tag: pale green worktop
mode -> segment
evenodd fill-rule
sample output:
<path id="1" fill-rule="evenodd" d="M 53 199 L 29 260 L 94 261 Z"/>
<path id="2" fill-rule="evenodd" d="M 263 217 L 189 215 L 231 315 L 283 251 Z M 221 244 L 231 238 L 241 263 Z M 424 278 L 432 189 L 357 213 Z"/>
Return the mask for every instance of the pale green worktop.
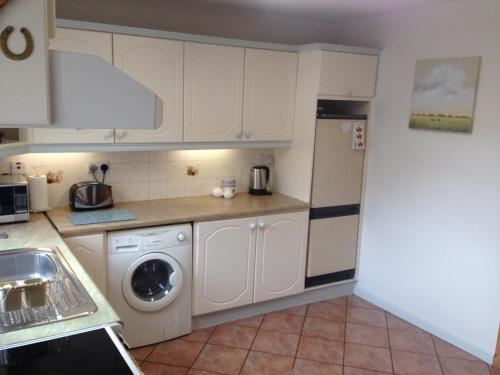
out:
<path id="1" fill-rule="evenodd" d="M 6 224 L 0 225 L 0 234 L 5 232 L 9 235 L 8 239 L 0 238 L 0 251 L 19 248 L 34 247 L 58 247 L 70 266 L 99 309 L 91 315 L 14 331 L 7 333 L 0 334 L 0 347 L 61 335 L 66 333 L 85 330 L 117 322 L 121 320 L 79 263 L 43 214 L 31 214 L 30 222 L 24 223 Z"/>

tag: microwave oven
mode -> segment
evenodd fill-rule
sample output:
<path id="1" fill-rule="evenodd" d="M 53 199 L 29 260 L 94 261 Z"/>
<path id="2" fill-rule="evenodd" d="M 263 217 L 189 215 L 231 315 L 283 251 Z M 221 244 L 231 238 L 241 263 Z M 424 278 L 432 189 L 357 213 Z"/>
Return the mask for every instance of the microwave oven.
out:
<path id="1" fill-rule="evenodd" d="M 0 176 L 0 223 L 7 223 L 23 221 L 29 221 L 29 208 L 28 185 L 26 180 L 23 176 L 15 175 L 7 175 L 3 176 Z"/>

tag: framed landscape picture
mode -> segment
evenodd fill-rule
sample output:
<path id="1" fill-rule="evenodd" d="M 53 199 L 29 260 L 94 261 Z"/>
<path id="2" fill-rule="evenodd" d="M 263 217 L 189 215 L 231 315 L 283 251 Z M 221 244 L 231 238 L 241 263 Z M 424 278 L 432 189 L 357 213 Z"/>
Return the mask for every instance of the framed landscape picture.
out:
<path id="1" fill-rule="evenodd" d="M 474 112 L 481 60 L 481 57 L 465 57 L 463 58 L 453 58 L 422 60 L 417 61 L 416 65 L 409 127 L 415 129 L 422 129 L 471 133 L 473 128 Z"/>

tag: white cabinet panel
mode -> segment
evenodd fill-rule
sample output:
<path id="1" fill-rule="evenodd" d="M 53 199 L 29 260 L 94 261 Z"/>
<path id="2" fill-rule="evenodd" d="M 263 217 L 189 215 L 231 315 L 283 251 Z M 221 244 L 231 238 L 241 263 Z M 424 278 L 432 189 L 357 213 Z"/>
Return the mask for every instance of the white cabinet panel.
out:
<path id="1" fill-rule="evenodd" d="M 227 309 L 252 303 L 253 299 L 254 272 L 255 262 L 255 218 L 243 218 L 245 219 L 227 220 L 199 223 L 195 224 L 194 274 L 193 297 L 193 314 L 198 315 L 220 310 Z"/>
<path id="2" fill-rule="evenodd" d="M 96 235 L 80 236 L 75 237 L 65 238 L 64 241 L 85 270 L 105 297 L 107 294 L 107 271 L 106 251 L 104 238 L 104 234 L 100 234 Z"/>
<path id="3" fill-rule="evenodd" d="M 49 40 L 49 49 L 54 50 L 95 55 L 100 57 L 112 65 L 112 34 L 108 33 L 83 30 L 60 28 L 56 28 L 56 32 L 55 37 Z"/>
<path id="4" fill-rule="evenodd" d="M 322 51 L 319 95 L 347 96 L 370 97 L 374 96 L 377 71 L 378 56 L 326 51 Z"/>
<path id="5" fill-rule="evenodd" d="M 294 131 L 294 115 L 297 69 L 297 53 L 252 49 L 246 49 L 245 58 L 244 100 L 243 121 L 243 140 L 265 140 L 269 141 L 292 140 Z"/>
<path id="6" fill-rule="evenodd" d="M 193 43 L 185 43 L 184 96 L 184 141 L 235 141 L 242 137 L 243 84 L 244 66 L 244 49 L 241 48 Z"/>
<path id="7" fill-rule="evenodd" d="M 52 50 L 63 51 L 87 54 L 99 56 L 109 63 L 112 64 L 112 36 L 108 33 L 80 30 L 57 28 L 55 37 L 49 41 L 49 48 Z M 37 144 L 73 144 L 92 143 L 97 144 L 110 143 L 114 143 L 114 130 L 110 129 L 45 129 L 35 128 L 31 130 L 31 142 Z"/>
<path id="8" fill-rule="evenodd" d="M 308 227 L 308 212 L 298 212 L 285 214 L 265 216 L 257 218 L 257 223 L 256 270 L 255 275 L 254 302 L 258 302 L 300 293 L 304 291 Z"/>
<path id="9" fill-rule="evenodd" d="M 11 128 L 21 124 L 49 125 L 50 121 L 49 110 L 50 105 L 49 98 L 49 82 L 47 40 L 47 0 L 25 0 L 23 1 L 8 1 L 0 10 L 0 31 L 11 25 L 14 29 L 8 40 L 8 47 L 14 53 L 18 54 L 25 50 L 26 44 L 25 38 L 20 31 L 22 27 L 27 28 L 33 39 L 33 53 L 24 60 L 12 60 L 0 53 L 0 124 Z"/>
<path id="10" fill-rule="evenodd" d="M 114 65 L 121 70 L 156 93 L 163 100 L 163 117 L 161 125 L 155 130 L 116 130 L 116 143 L 146 143 L 179 142 L 183 140 L 183 42 L 162 39 L 113 34 L 113 47 Z"/>

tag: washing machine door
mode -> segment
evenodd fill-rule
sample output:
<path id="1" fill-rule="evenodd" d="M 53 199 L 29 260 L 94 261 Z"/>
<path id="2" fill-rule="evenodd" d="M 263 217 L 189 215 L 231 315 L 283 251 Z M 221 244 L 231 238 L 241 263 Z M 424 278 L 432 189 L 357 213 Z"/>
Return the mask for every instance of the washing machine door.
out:
<path id="1" fill-rule="evenodd" d="M 181 289 L 183 280 L 181 267 L 173 257 L 163 253 L 148 253 L 135 260 L 128 268 L 124 276 L 122 283 L 122 290 L 125 298 L 129 305 L 139 311 L 150 312 L 161 310 L 173 302 Z"/>

